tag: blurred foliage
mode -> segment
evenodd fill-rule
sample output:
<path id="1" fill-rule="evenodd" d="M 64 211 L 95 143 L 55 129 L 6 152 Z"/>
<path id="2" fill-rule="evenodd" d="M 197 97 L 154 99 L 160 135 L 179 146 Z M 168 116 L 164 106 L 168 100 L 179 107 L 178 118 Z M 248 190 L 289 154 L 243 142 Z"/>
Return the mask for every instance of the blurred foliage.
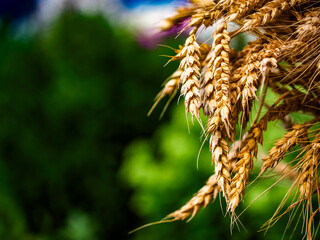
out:
<path id="1" fill-rule="evenodd" d="M 160 110 L 148 119 L 146 115 L 159 86 L 169 73 L 161 70 L 167 59 L 158 56 L 172 54 L 172 50 L 160 47 L 151 52 L 143 49 L 136 43 L 135 39 L 124 30 L 112 28 L 103 16 L 90 16 L 67 10 L 50 26 L 31 36 L 17 36 L 7 28 L 3 31 L 0 41 L 0 239 L 68 239 L 72 240 L 93 239 L 127 239 L 134 222 L 139 223 L 139 219 L 128 207 L 128 200 L 132 191 L 118 179 L 118 170 L 122 161 L 122 152 L 126 145 L 136 137 L 149 137 L 157 125 Z M 176 66 L 171 63 L 167 71 L 172 72 Z"/>
<path id="2" fill-rule="evenodd" d="M 188 121 L 184 118 L 185 114 L 183 104 L 181 104 L 172 112 L 173 116 L 170 122 L 161 125 L 152 138 L 134 141 L 127 149 L 125 155 L 126 160 L 123 165 L 121 175 L 135 190 L 130 202 L 132 208 L 137 214 L 145 219 L 145 224 L 158 221 L 182 206 L 202 187 L 209 176 L 213 173 L 214 167 L 211 163 L 211 156 L 206 141 L 201 150 L 201 145 L 204 139 L 199 139 L 199 133 L 203 131 L 196 120 L 192 125 L 192 120 L 188 115 Z M 225 214 L 226 205 L 223 199 L 218 197 L 214 203 L 209 205 L 206 210 L 202 210 L 189 222 L 164 223 L 142 229 L 133 234 L 135 240 L 182 239 L 186 240 L 203 239 L 281 239 L 284 235 L 284 239 L 300 239 L 304 236 L 299 233 L 302 227 L 300 212 L 295 216 L 287 214 L 278 221 L 267 233 L 259 231 L 263 224 L 270 219 L 291 186 L 292 182 L 286 179 L 279 182 L 276 174 L 270 174 L 274 177 L 263 177 L 263 181 L 258 180 L 248 186 L 244 202 L 237 211 L 239 221 L 234 222 L 234 229 L 230 233 L 230 226 L 231 216 Z M 265 147 L 260 149 L 259 159 L 273 145 L 274 141 L 282 137 L 284 130 L 280 122 L 272 122 L 264 134 Z M 260 160 L 256 160 L 254 172 L 259 172 Z M 294 153 L 287 156 L 287 161 L 291 160 L 298 154 Z M 276 97 L 269 93 L 266 100 L 270 101 Z M 197 170 L 197 154 L 200 149 L 200 156 Z M 286 203 L 286 207 L 290 206 L 291 195 Z M 255 180 L 257 174 L 252 176 L 251 181 Z M 287 226 L 289 220 L 293 222 Z M 299 116 L 304 119 L 307 116 Z M 189 123 L 190 133 L 187 123 Z M 270 187 L 272 188 L 265 192 Z"/>

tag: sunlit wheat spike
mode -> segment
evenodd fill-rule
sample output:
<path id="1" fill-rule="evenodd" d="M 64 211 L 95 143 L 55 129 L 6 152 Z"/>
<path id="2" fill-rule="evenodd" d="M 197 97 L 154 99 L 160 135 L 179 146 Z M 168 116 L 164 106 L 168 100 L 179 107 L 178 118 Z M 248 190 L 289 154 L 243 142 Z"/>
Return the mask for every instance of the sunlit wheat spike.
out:
<path id="1" fill-rule="evenodd" d="M 196 41 L 196 37 L 195 35 L 196 29 L 193 29 L 190 34 L 186 41 L 184 48 L 182 50 L 183 53 L 185 53 L 185 57 L 181 60 L 180 67 L 183 71 L 180 78 L 182 87 L 181 88 L 181 93 L 185 98 L 185 106 L 186 112 L 190 112 L 194 116 L 199 118 L 201 105 L 200 96 L 199 83 L 200 67 L 201 65 L 199 60 L 201 55 L 200 51 L 200 47 Z"/>
<path id="2" fill-rule="evenodd" d="M 163 88 L 158 94 L 155 98 L 155 102 L 148 113 L 148 117 L 149 116 L 157 105 L 164 97 L 169 96 L 174 96 L 178 90 L 180 85 L 180 79 L 182 72 L 182 70 L 181 69 L 177 69 L 165 82 L 165 84 Z"/>
<path id="3" fill-rule="evenodd" d="M 202 100 L 204 108 L 204 114 L 208 116 L 215 114 L 220 116 L 223 123 L 226 125 L 229 123 L 230 106 L 229 89 L 229 80 L 230 76 L 229 61 L 229 55 L 230 49 L 229 44 L 230 38 L 226 29 L 226 26 L 220 27 L 216 33 L 213 41 L 212 48 L 207 57 L 207 63 L 203 70 L 201 84 L 201 92 Z"/>
<path id="4" fill-rule="evenodd" d="M 222 134 L 220 129 L 218 129 L 212 133 L 210 139 L 209 143 L 210 149 L 212 153 L 212 160 L 215 164 L 215 172 L 218 184 L 218 185 L 221 189 L 226 200 L 227 201 L 228 201 L 228 197 L 231 189 L 230 190 L 231 172 L 231 165 L 228 159 L 227 154 L 227 153 L 229 149 L 228 143 L 225 139 L 221 134 Z M 221 127 L 220 125 L 219 128 Z"/>
<path id="5" fill-rule="evenodd" d="M 258 144 L 263 144 L 263 133 L 267 128 L 267 123 L 276 119 L 280 119 L 282 117 L 286 114 L 295 110 L 299 108 L 298 104 L 294 106 L 289 106 L 285 104 L 282 104 L 277 107 L 275 107 L 276 102 L 261 119 L 251 127 L 245 136 L 241 143 L 241 147 L 236 157 L 237 161 L 233 170 L 234 174 L 231 183 L 231 191 L 229 197 L 228 210 L 235 213 L 235 210 L 239 204 L 241 199 L 243 199 L 245 191 L 245 186 L 249 179 L 249 172 L 252 171 L 253 165 L 253 158 L 257 157 L 258 149 Z"/>
<path id="6" fill-rule="evenodd" d="M 239 205 L 241 198 L 243 198 L 246 184 L 249 179 L 249 171 L 251 171 L 253 167 L 253 158 L 256 157 L 258 149 L 258 144 L 262 142 L 262 134 L 264 126 L 261 126 L 265 123 L 261 123 L 259 124 L 255 124 L 248 132 L 245 137 L 243 146 L 237 155 L 237 161 L 233 170 L 235 174 L 232 179 L 231 186 L 231 191 L 229 195 L 229 199 L 228 208 L 229 211 L 234 212 L 237 206 Z"/>
<path id="7" fill-rule="evenodd" d="M 213 69 L 212 69 L 215 88 L 215 100 L 217 105 L 215 111 L 215 115 L 220 117 L 224 125 L 228 132 L 230 127 L 230 110 L 231 106 L 230 97 L 230 62 L 229 55 L 230 49 L 229 45 L 230 39 L 226 26 L 220 28 L 220 32 L 216 32 L 213 43 L 214 52 L 214 56 L 212 62 Z"/>
<path id="8" fill-rule="evenodd" d="M 251 15 L 246 19 L 241 27 L 241 31 L 247 31 L 252 30 L 255 28 L 260 27 L 272 21 L 278 16 L 291 7 L 293 7 L 301 1 L 295 0 L 272 0 L 274 1 L 269 1 L 261 8 L 256 12 Z"/>
<path id="9" fill-rule="evenodd" d="M 215 173 L 217 177 L 218 184 L 222 190 L 224 196 L 227 201 L 230 190 L 231 173 L 231 166 L 226 155 L 229 149 L 226 138 L 230 138 L 230 110 L 231 106 L 230 99 L 230 85 L 229 87 L 230 71 L 229 67 L 230 61 L 229 55 L 230 49 L 229 44 L 230 38 L 225 25 L 217 28 L 215 32 L 211 51 L 208 55 L 208 59 L 207 64 L 204 69 L 203 79 L 201 84 L 204 113 L 210 117 L 207 123 L 207 135 L 210 136 L 209 146 L 212 153 L 212 160 L 215 164 Z"/>
<path id="10" fill-rule="evenodd" d="M 264 48 L 257 53 L 253 53 L 248 61 L 245 65 L 241 72 L 242 76 L 240 80 L 240 84 L 242 85 L 242 104 L 243 112 L 244 116 L 249 109 L 250 112 L 250 108 L 251 102 L 256 96 L 256 92 L 260 83 L 262 87 L 265 82 L 270 70 L 277 68 L 278 64 L 278 59 L 280 51 L 278 42 L 276 41 L 269 44 L 265 44 Z M 261 81 L 259 84 L 259 79 Z"/>
<path id="11" fill-rule="evenodd" d="M 302 163 L 303 163 L 301 168 L 299 171 L 298 183 L 300 187 L 300 195 L 302 198 L 306 198 L 310 201 L 313 194 L 314 194 L 314 190 L 318 190 L 318 180 L 319 182 L 317 170 L 320 162 L 319 163 L 320 157 L 320 132 L 318 132 L 313 141 L 309 144 L 307 146 L 305 150 L 305 154 L 303 157 Z"/>
<path id="12" fill-rule="evenodd" d="M 189 221 L 190 220 L 198 213 L 201 208 L 205 208 L 211 201 L 215 200 L 217 196 L 220 191 L 220 189 L 218 185 L 216 175 L 212 175 L 207 181 L 205 185 L 198 191 L 194 197 L 189 200 L 186 204 L 176 211 L 168 215 L 165 219 L 184 220 L 189 217 L 190 217 Z"/>
<path id="13" fill-rule="evenodd" d="M 306 141 L 308 139 L 304 139 L 309 129 L 309 128 L 313 126 L 313 122 L 307 122 L 304 124 L 298 124 L 293 126 L 291 131 L 287 132 L 282 138 L 275 142 L 274 146 L 269 150 L 269 153 L 266 157 L 262 159 L 264 162 L 262 167 L 261 168 L 260 174 L 264 173 L 268 168 L 274 168 L 283 157 L 287 154 L 290 149 L 300 143 L 304 140 Z"/>
<path id="14" fill-rule="evenodd" d="M 259 5 L 260 5 L 266 1 L 267 0 L 237 0 L 239 1 L 234 1 L 234 4 L 232 4 L 229 11 L 228 10 L 228 15 L 226 18 L 226 22 L 230 22 L 234 21 L 243 17 L 253 9 Z"/>
<path id="15" fill-rule="evenodd" d="M 243 86 L 240 81 L 240 80 L 247 76 L 243 74 L 246 72 L 246 63 L 248 63 L 253 53 L 257 53 L 263 49 L 263 44 L 266 43 L 266 40 L 262 38 L 259 38 L 256 40 L 248 43 L 248 44 L 242 51 L 238 52 L 237 56 L 233 65 L 234 70 L 232 71 L 230 81 L 230 91 L 231 113 L 231 119 L 232 129 L 236 130 L 236 126 L 238 122 L 238 117 L 240 113 L 241 103 L 240 99 L 242 98 L 242 94 Z M 244 128 L 246 124 L 244 120 L 242 122 L 242 127 Z"/>

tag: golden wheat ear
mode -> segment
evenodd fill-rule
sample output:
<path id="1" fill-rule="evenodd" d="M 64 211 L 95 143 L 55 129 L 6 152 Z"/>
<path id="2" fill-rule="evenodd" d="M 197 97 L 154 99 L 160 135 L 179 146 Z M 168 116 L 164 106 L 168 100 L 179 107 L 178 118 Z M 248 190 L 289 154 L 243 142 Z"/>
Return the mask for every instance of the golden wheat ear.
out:
<path id="1" fill-rule="evenodd" d="M 190 113 L 200 121 L 201 108 L 207 125 L 202 134 L 208 139 L 215 173 L 200 191 L 180 209 L 168 215 L 165 219 L 179 220 L 191 219 L 221 191 L 227 203 L 227 209 L 234 220 L 239 221 L 235 211 L 240 202 L 245 196 L 245 189 L 253 167 L 253 159 L 257 157 L 258 146 L 263 144 L 263 133 L 270 122 L 281 121 L 285 124 L 284 129 L 288 131 L 273 146 L 265 158 L 258 177 L 269 169 L 276 171 L 280 178 L 287 178 L 295 184 L 289 191 L 271 219 L 265 226 L 267 228 L 276 223 L 285 213 L 293 211 L 293 215 L 297 214 L 296 206 L 301 205 L 306 216 L 310 216 L 310 220 L 305 222 L 308 240 L 314 237 L 313 226 L 314 217 L 319 211 L 319 205 L 315 209 L 310 198 L 315 195 L 320 199 L 320 193 L 318 185 L 319 143 L 317 135 L 319 131 L 314 129 L 319 122 L 320 105 L 320 1 L 294 0 L 190 0 L 190 5 L 179 9 L 174 17 L 168 18 L 166 24 L 167 28 L 178 25 L 184 20 L 185 24 L 182 31 L 190 30 L 184 45 L 175 50 L 176 54 L 170 59 L 180 61 L 181 76 L 174 83 L 170 81 L 157 96 L 153 109 L 164 96 L 170 95 L 166 108 L 181 85 L 180 96 L 184 97 L 186 113 Z M 232 38 L 242 32 L 251 32 L 257 39 L 249 43 L 241 50 L 237 52 L 230 50 L 229 43 Z M 289 164 L 290 173 L 281 169 L 283 157 L 297 145 L 298 157 L 294 161 L 297 165 Z M 211 37 L 206 42 L 213 38 L 212 44 L 200 43 L 197 39 L 203 29 L 207 28 L 213 25 Z M 288 122 L 285 118 L 292 118 L 292 113 L 302 115 L 300 124 Z M 280 214 L 290 196 L 294 191 L 294 201 L 285 212 Z M 226 26 L 232 21 L 239 26 L 229 33 Z M 252 125 L 244 135 L 242 133 L 250 120 Z M 243 140 L 235 141 L 236 137 Z M 260 95 L 256 92 L 260 88 Z"/>
<path id="2" fill-rule="evenodd" d="M 320 160 L 320 131 L 319 131 L 311 142 L 311 143 L 307 145 L 305 149 L 305 153 L 302 160 L 302 164 L 301 168 L 299 172 L 300 172 L 298 179 L 299 188 L 300 192 L 300 198 L 305 198 L 309 201 L 310 201 L 314 191 L 319 189 L 319 185 L 318 172 L 318 168 Z"/>
<path id="3" fill-rule="evenodd" d="M 260 175 L 264 173 L 268 168 L 274 168 L 278 163 L 292 148 L 298 144 L 299 144 L 305 139 L 309 129 L 313 126 L 316 120 L 312 120 L 314 121 L 307 122 L 304 124 L 297 124 L 293 126 L 292 125 L 292 130 L 286 133 L 280 140 L 276 141 L 273 147 L 269 150 L 269 154 L 264 158 L 262 159 L 264 162 L 262 166 L 260 171 Z"/>
<path id="4" fill-rule="evenodd" d="M 180 79 L 182 72 L 182 70 L 181 69 L 177 69 L 170 77 L 166 79 L 163 89 L 159 92 L 155 98 L 155 102 L 149 111 L 147 115 L 150 116 L 153 111 L 158 104 L 163 98 L 167 96 L 171 96 L 169 100 L 169 104 L 170 102 L 178 90 L 180 85 Z M 167 108 L 167 107 L 168 106 L 164 107 Z"/>
<path id="5" fill-rule="evenodd" d="M 181 84 L 181 93 L 185 98 L 185 106 L 186 112 L 190 112 L 193 116 L 200 117 L 200 110 L 201 106 L 200 97 L 199 85 L 200 65 L 201 67 L 200 60 L 200 47 L 196 40 L 196 36 L 195 34 L 197 29 L 192 29 L 190 34 L 186 41 L 185 46 L 181 52 L 186 54 L 184 58 L 181 60 L 180 67 L 183 71 L 180 78 Z"/>
<path id="6" fill-rule="evenodd" d="M 254 13 L 250 15 L 244 20 L 243 24 L 240 28 L 240 31 L 243 32 L 252 30 L 258 27 L 261 27 L 273 21 L 273 20 L 291 7 L 294 7 L 295 4 L 297 4 L 298 0 L 292 0 L 290 4 L 287 0 L 274 0 L 272 1 L 268 1 L 263 7 L 258 9 L 257 12 Z"/>
<path id="7" fill-rule="evenodd" d="M 205 208 L 210 202 L 215 200 L 220 191 L 220 189 L 217 180 L 217 176 L 214 174 L 210 176 L 205 185 L 198 191 L 194 197 L 189 200 L 186 204 L 179 209 L 165 217 L 165 219 L 168 219 L 172 221 L 180 220 L 184 220 L 190 217 L 188 221 L 189 221 L 198 213 L 201 208 Z"/>
<path id="8" fill-rule="evenodd" d="M 190 199 L 186 204 L 179 209 L 172 213 L 168 215 L 163 219 L 157 222 L 146 224 L 133 230 L 128 233 L 131 234 L 144 228 L 159 224 L 172 222 L 180 220 L 184 220 L 189 217 L 188 222 L 198 213 L 201 208 L 205 208 L 210 202 L 215 200 L 220 191 L 217 181 L 216 175 L 212 174 L 209 178 L 204 186 L 197 192 L 195 196 Z"/>

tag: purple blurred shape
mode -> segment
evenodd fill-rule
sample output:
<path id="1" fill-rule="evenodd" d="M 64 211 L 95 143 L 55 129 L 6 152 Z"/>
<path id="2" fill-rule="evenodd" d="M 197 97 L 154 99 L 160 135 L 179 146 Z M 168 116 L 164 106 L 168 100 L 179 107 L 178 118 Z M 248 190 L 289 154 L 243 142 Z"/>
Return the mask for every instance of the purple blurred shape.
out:
<path id="1" fill-rule="evenodd" d="M 172 3 L 174 1 L 172 0 L 122 0 L 122 2 L 126 7 L 130 8 L 134 8 L 140 5 L 156 5 Z"/>
<path id="2" fill-rule="evenodd" d="M 179 34 L 187 34 L 191 30 L 189 29 L 183 29 L 187 26 L 188 22 L 188 19 L 184 19 L 178 26 L 174 26 L 170 28 L 170 29 L 166 31 L 162 31 L 159 29 L 147 30 L 140 34 L 137 39 L 138 39 L 139 44 L 143 47 L 147 49 L 152 49 L 158 46 L 158 44 L 165 40 L 166 39 L 171 37 L 175 37 Z"/>

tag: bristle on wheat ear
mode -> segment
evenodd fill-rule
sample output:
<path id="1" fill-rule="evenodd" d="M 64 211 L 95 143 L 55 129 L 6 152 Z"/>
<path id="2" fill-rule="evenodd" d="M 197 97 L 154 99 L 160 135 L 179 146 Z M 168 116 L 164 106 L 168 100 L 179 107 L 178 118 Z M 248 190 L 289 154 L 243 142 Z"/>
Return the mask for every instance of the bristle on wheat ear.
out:
<path id="1" fill-rule="evenodd" d="M 294 147 L 301 149 L 296 160 L 288 164 L 288 168 L 295 172 L 294 185 L 300 192 L 300 199 L 285 212 L 291 211 L 299 203 L 308 198 L 307 204 L 312 204 L 310 198 L 318 193 L 319 175 L 317 171 L 319 163 L 320 130 L 319 126 L 320 102 L 320 7 L 319 1 L 295 0 L 218 0 L 214 1 L 190 0 L 190 5 L 178 9 L 176 15 L 167 19 L 161 29 L 166 30 L 183 22 L 189 33 L 183 46 L 178 49 L 170 61 L 180 61 L 179 69 L 169 79 L 157 97 L 155 105 L 164 97 L 168 95 L 173 96 L 180 88 L 180 95 L 184 97 L 185 111 L 200 120 L 201 110 L 207 123 L 204 135 L 208 139 L 214 165 L 214 173 L 196 195 L 180 209 L 168 215 L 166 219 L 179 220 L 192 219 L 201 208 L 205 207 L 221 192 L 226 201 L 228 211 L 234 214 L 241 200 L 245 200 L 245 189 L 253 168 L 253 159 L 258 157 L 258 145 L 264 145 L 263 134 L 269 123 L 275 121 L 284 123 L 286 132 L 282 138 L 276 141 L 267 156 L 263 158 L 259 176 L 266 173 L 268 169 L 278 171 L 277 164 L 281 161 L 281 166 L 287 164 L 283 160 Z M 251 42 L 241 50 L 237 52 L 229 47 L 229 40 L 244 32 L 256 35 L 258 39 Z M 213 25 L 212 42 L 200 43 L 197 39 L 202 29 Z M 288 123 L 291 113 L 298 112 L 313 116 L 313 120 Z M 308 240 L 312 238 L 312 222 L 319 209 L 318 205 L 310 214 L 311 218 L 306 223 Z M 238 29 L 229 33 L 226 27 L 231 21 L 239 25 Z M 255 117 L 252 110 L 256 103 L 260 106 Z M 265 100 L 267 94 L 273 94 L 275 101 Z M 235 137 L 239 131 L 243 131 L 239 139 Z M 249 121 L 254 119 L 252 126 L 247 126 Z M 280 175 L 288 177 L 284 170 Z M 264 90 L 259 92 L 259 88 Z"/>

